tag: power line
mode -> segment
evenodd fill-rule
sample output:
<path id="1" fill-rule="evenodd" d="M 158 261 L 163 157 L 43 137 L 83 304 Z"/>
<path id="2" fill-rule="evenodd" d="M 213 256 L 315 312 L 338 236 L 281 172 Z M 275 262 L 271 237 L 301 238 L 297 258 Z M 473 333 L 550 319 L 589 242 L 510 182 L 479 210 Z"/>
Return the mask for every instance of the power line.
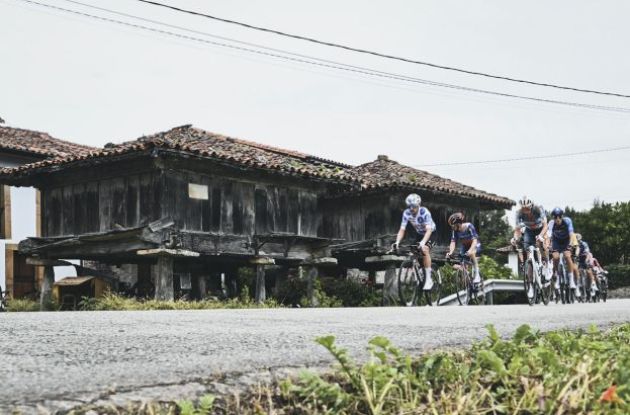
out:
<path id="1" fill-rule="evenodd" d="M 528 156 L 524 157 L 518 157 L 503 159 L 476 161 L 442 163 L 419 165 L 414 167 L 418 167 L 453 166 L 496 163 L 520 161 L 533 160 L 558 158 L 601 153 L 626 150 L 630 149 L 630 146 L 623 146 L 611 148 L 587 151 L 568 153 L 564 153 L 549 155 Z"/>
<path id="2" fill-rule="evenodd" d="M 150 0 L 135 0 L 140 2 L 157 6 L 188 14 L 206 18 L 255 30 L 326 46 L 342 49 L 358 53 L 367 54 L 383 58 L 389 59 L 431 67 L 439 69 L 452 71 L 490 78 L 520 83 L 566 90 L 603 95 L 630 98 L 630 95 L 618 93 L 579 88 L 541 82 L 527 80 L 505 76 L 470 70 L 402 57 L 368 50 L 330 42 L 320 40 L 306 36 L 293 34 L 273 29 L 266 28 L 190 10 Z"/>
<path id="3" fill-rule="evenodd" d="M 598 105 L 548 99 L 505 93 L 438 82 L 380 71 L 307 56 L 275 49 L 192 30 L 128 14 L 118 12 L 70 0 L 65 0 L 78 4 L 122 15 L 172 27 L 229 41 L 272 51 L 276 53 L 262 51 L 221 42 L 217 42 L 147 26 L 131 23 L 47 4 L 32 0 L 17 0 L 60 11 L 98 20 L 174 37 L 231 49 L 294 62 L 375 77 L 463 91 L 516 99 L 590 109 L 626 113 L 630 113 L 630 108 Z M 289 56 L 277 54 L 283 53 Z"/>

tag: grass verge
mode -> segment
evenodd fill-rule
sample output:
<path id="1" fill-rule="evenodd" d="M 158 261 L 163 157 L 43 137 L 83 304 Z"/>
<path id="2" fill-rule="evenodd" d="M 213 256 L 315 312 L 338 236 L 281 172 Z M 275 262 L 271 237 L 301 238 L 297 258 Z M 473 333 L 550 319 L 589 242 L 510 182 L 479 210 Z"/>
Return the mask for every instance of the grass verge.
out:
<path id="1" fill-rule="evenodd" d="M 338 347 L 332 336 L 318 338 L 317 342 L 328 350 L 337 362 L 337 370 L 326 375 L 319 375 L 304 371 L 297 379 L 288 379 L 276 385 L 261 385 L 244 396 L 221 397 L 205 396 L 196 403 L 188 401 L 155 403 L 119 408 L 98 408 L 98 414 L 172 414 L 195 415 L 218 414 L 276 414 L 280 415 L 349 414 L 391 415 L 402 414 L 630 414 L 630 323 L 602 332 L 594 328 L 587 331 L 559 331 L 542 334 L 525 325 L 520 327 L 510 340 L 503 340 L 492 326 L 488 326 L 488 337 L 465 351 L 437 351 L 416 358 L 404 353 L 382 337 L 373 338 L 368 345 L 370 360 L 361 365 L 351 360 L 345 350 Z M 84 408 L 73 413 L 82 415 L 92 408 Z"/>

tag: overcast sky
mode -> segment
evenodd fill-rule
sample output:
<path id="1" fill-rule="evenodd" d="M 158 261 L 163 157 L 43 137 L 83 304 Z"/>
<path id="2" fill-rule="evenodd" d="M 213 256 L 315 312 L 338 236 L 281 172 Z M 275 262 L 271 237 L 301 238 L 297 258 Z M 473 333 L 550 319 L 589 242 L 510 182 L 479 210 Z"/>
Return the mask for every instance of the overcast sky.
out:
<path id="1" fill-rule="evenodd" d="M 600 111 L 489 96 L 379 78 L 261 56 L 61 12 L 17 0 L 0 0 L 0 115 L 10 126 L 45 131 L 56 137 L 96 146 L 123 141 L 189 123 L 210 131 L 297 150 L 353 164 L 371 161 L 380 153 L 412 166 L 586 151 L 630 145 L 630 114 Z M 238 1 L 162 0 L 173 4 L 222 17 L 334 42 L 435 63 L 542 82 L 630 94 L 630 56 L 628 52 L 630 1 L 615 1 L 409 1 L 321 0 L 314 2 L 279 0 Z M 587 209 L 595 197 L 608 201 L 630 200 L 630 187 L 624 182 L 630 174 L 630 149 L 557 159 L 480 165 L 427 167 L 430 171 L 482 189 L 516 199 L 524 193 L 548 207 L 565 204 Z M 131 0 L 82 0 L 90 4 L 207 33 L 340 62 L 423 79 L 540 98 L 630 108 L 630 99 L 564 91 L 487 79 L 318 46 L 163 9 Z M 43 3 L 214 41 L 209 37 L 80 6 L 64 0 L 36 0 Z"/>

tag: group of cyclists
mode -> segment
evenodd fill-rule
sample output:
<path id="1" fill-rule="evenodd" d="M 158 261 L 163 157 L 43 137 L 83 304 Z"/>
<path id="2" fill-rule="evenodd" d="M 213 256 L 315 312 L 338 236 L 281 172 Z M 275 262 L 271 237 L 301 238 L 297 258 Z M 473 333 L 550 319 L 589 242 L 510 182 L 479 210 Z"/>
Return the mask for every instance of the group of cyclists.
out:
<path id="1" fill-rule="evenodd" d="M 423 264 L 425 277 L 423 291 L 429 291 L 433 288 L 431 250 L 434 240 L 436 225 L 432 218 L 430 211 L 425 207 L 421 206 L 422 200 L 418 194 L 410 194 L 406 198 L 407 209 L 403 211 L 401 226 L 397 235 L 396 240 L 392 246 L 392 250 L 398 250 L 400 243 L 405 236 L 408 224 L 411 224 L 416 233 L 415 237 L 419 247 L 423 254 Z M 448 223 L 452 231 L 452 235 L 447 258 L 452 256 L 459 242 L 460 250 L 460 256 L 467 256 L 472 263 L 473 284 L 479 284 L 481 280 L 477 258 L 481 252 L 481 243 L 477 232 L 473 224 L 465 221 L 464 213 L 458 212 L 451 215 L 448 219 Z"/>
<path id="2" fill-rule="evenodd" d="M 535 204 L 525 195 L 519 202 L 516 214 L 516 225 L 510 242 L 519 253 L 519 263 L 524 264 L 523 252 L 527 252 L 531 246 L 538 247 L 543 255 L 542 261 L 545 265 L 544 280 L 543 284 L 550 284 L 554 281 L 559 290 L 559 266 L 562 254 L 566 268 L 573 276 L 570 280 L 570 288 L 575 291 L 575 298 L 581 297 L 577 282 L 579 278 L 579 269 L 584 269 L 590 280 L 591 297 L 594 297 L 597 291 L 596 273 L 604 272 L 600 264 L 593 256 L 588 244 L 574 229 L 572 220 L 564 214 L 563 209 L 556 207 L 551 212 L 551 219 L 547 219 L 546 211 L 542 206 Z M 409 194 L 405 201 L 407 207 L 402 214 L 402 222 L 392 249 L 397 251 L 409 224 L 415 231 L 415 241 L 423 255 L 422 262 L 425 276 L 423 290 L 428 291 L 433 287 L 431 250 L 434 240 L 436 225 L 429 210 L 423 206 L 421 197 L 417 194 Z M 464 213 L 456 212 L 447 219 L 451 230 L 451 241 L 447 254 L 447 259 L 452 257 L 458 245 L 460 257 L 468 257 L 472 265 L 473 284 L 479 284 L 481 280 L 477 258 L 481 252 L 481 241 L 473 224 L 465 221 Z M 534 295 L 533 288 L 530 284 L 527 295 L 531 299 Z M 572 259 L 577 257 L 577 263 Z"/>
<path id="3" fill-rule="evenodd" d="M 538 247 L 543 254 L 542 262 L 548 265 L 543 275 L 545 279 L 544 283 L 549 284 L 555 279 L 556 289 L 559 289 L 560 280 L 559 275 L 559 266 L 562 255 L 566 265 L 566 269 L 574 277 L 569 279 L 570 289 L 575 290 L 575 298 L 580 298 L 581 294 L 578 285 L 580 268 L 585 271 L 590 281 L 590 297 L 596 297 L 598 286 L 595 274 L 604 272 L 602 267 L 593 255 L 587 242 L 583 240 L 581 234 L 575 232 L 572 220 L 564 214 L 563 208 L 555 207 L 551 212 L 551 219 L 547 220 L 547 216 L 543 207 L 535 204 L 525 195 L 519 202 L 519 207 L 516 213 L 516 225 L 511 243 L 514 247 L 518 247 L 520 241 L 522 248 L 519 252 L 519 263 L 523 263 L 522 252 L 526 252 L 531 246 Z M 530 299 L 534 294 L 531 284 L 527 294 Z M 572 260 L 577 257 L 577 264 Z M 549 252 L 552 256 L 550 261 Z"/>

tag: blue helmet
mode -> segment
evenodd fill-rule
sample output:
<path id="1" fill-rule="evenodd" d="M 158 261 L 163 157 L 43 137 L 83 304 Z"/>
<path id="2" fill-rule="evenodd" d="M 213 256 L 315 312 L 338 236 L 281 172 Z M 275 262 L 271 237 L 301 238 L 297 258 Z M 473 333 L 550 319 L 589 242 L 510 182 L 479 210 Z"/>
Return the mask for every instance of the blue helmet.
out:
<path id="1" fill-rule="evenodd" d="M 558 217 L 562 217 L 564 213 L 563 209 L 559 208 L 561 207 L 558 207 L 554 208 L 552 212 L 551 212 L 553 217 L 555 218 Z"/>

